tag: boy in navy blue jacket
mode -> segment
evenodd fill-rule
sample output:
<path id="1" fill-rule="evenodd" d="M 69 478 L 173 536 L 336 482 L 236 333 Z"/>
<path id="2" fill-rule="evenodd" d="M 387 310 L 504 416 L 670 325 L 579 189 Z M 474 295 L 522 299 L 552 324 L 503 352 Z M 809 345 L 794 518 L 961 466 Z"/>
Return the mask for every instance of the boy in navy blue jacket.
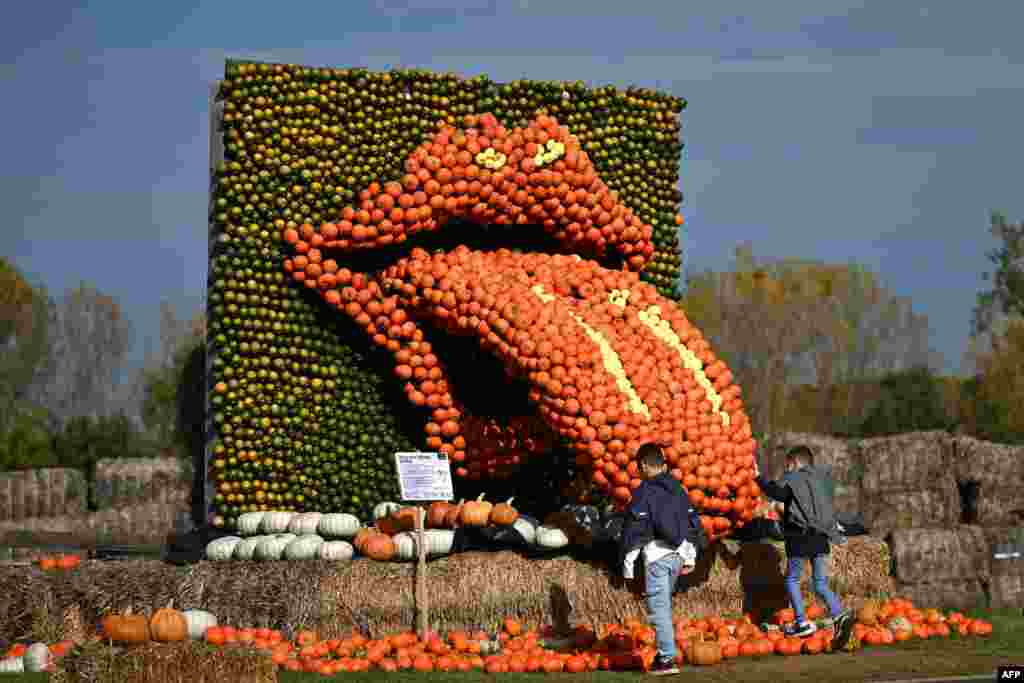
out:
<path id="1" fill-rule="evenodd" d="M 660 675 L 679 673 L 675 663 L 676 651 L 671 606 L 671 599 L 678 575 L 692 572 L 696 562 L 698 536 L 691 515 L 689 496 L 679 482 L 670 475 L 661 448 L 649 442 L 638 449 L 637 460 L 644 481 L 633 493 L 622 535 L 623 573 L 627 580 L 634 580 L 634 565 L 639 555 L 643 555 L 645 569 L 644 590 L 649 620 L 655 628 L 657 653 L 651 668 L 651 674 Z"/>

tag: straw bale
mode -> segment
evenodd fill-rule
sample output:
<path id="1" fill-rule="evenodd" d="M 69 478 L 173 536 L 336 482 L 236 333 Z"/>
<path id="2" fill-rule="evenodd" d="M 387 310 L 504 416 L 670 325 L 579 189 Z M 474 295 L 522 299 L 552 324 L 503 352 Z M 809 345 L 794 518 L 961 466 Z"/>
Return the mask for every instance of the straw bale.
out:
<path id="1" fill-rule="evenodd" d="M 191 478 L 181 459 L 174 457 L 158 457 L 154 458 L 130 458 L 101 460 L 96 463 L 92 494 L 95 507 L 100 510 L 133 506 L 143 503 L 170 503 L 184 506 L 189 500 L 191 489 Z"/>
<path id="2" fill-rule="evenodd" d="M 15 522 L 0 522 L 0 545 L 7 536 L 21 536 L 25 534 L 48 533 L 65 534 L 85 546 L 93 546 L 98 543 L 135 544 L 162 543 L 173 528 L 177 514 L 188 509 L 184 503 L 152 503 L 79 515 L 26 519 Z"/>
<path id="3" fill-rule="evenodd" d="M 916 490 L 885 489 L 862 494 L 862 512 L 865 524 L 872 534 L 883 538 L 895 529 L 905 529 L 923 527 L 950 527 L 957 524 L 960 518 L 960 500 L 955 484 L 950 480 L 940 488 L 931 488 Z"/>
<path id="4" fill-rule="evenodd" d="M 955 478 L 959 481 L 977 481 L 981 486 L 981 496 L 985 496 L 986 492 L 1006 487 L 1013 482 L 1024 482 L 1024 447 L 999 444 L 983 441 L 964 435 L 957 435 L 952 439 L 954 471 Z M 1024 507 L 1018 488 L 1018 507 Z"/>
<path id="5" fill-rule="evenodd" d="M 311 626 L 330 638 L 347 632 L 354 626 L 374 634 L 408 629 L 415 624 L 414 565 L 361 560 L 345 563 L 323 561 L 200 563 L 182 568 L 153 560 L 87 561 L 71 573 L 45 573 L 33 567 L 0 567 L 0 580 L 13 588 L 0 594 L 0 642 L 9 642 L 32 631 L 34 619 L 44 617 L 68 635 L 67 616 L 71 607 L 77 608 L 78 631 L 93 632 L 104 612 L 149 613 L 162 606 L 208 609 L 225 624 L 293 629 Z M 515 616 L 533 623 L 579 622 L 598 624 L 630 617 L 644 618 L 644 602 L 617 578 L 610 578 L 607 567 L 562 557 L 532 561 L 510 552 L 496 553 L 464 553 L 428 563 L 429 616 L 435 628 L 495 628 L 504 616 Z M 720 557 L 720 545 L 703 554 L 693 575 L 681 579 L 673 604 L 676 615 L 740 614 L 745 605 L 777 610 L 784 595 L 782 580 L 783 552 L 769 543 L 760 551 L 743 546 L 746 559 L 740 569 L 730 569 Z M 883 595 L 891 590 L 886 544 L 865 535 L 833 549 L 833 586 L 845 599 Z M 43 594 L 53 597 L 43 602 L 45 615 L 31 613 Z M 810 597 L 810 573 L 806 572 L 804 587 Z"/>
<path id="6" fill-rule="evenodd" d="M 990 546 L 981 527 L 963 525 L 949 528 L 926 528 L 898 529 L 892 532 L 891 550 L 894 561 L 894 574 L 897 581 L 907 583 L 946 581 L 961 581 L 971 579 L 986 580 L 990 574 Z"/>
<path id="7" fill-rule="evenodd" d="M 1018 563 L 1016 571 L 998 574 L 991 577 L 989 585 L 990 605 L 993 609 L 1024 608 L 1024 561 Z"/>
<path id="8" fill-rule="evenodd" d="M 1014 524 L 1021 524 L 1024 519 L 1024 496 L 1020 482 L 1024 480 L 1005 479 L 1003 486 L 987 487 L 982 483 L 979 491 L 976 504 L 977 518 L 977 524 L 985 526 L 1002 526 Z M 1019 481 L 1015 486 L 1011 481 Z"/>
<path id="9" fill-rule="evenodd" d="M 896 595 L 911 600 L 914 604 L 922 607 L 964 610 L 988 607 L 989 599 L 983 583 L 976 579 L 957 581 L 922 582 L 914 583 L 896 583 Z"/>
<path id="10" fill-rule="evenodd" d="M 856 443 L 848 440 L 817 434 L 794 432 L 780 432 L 766 435 L 762 442 L 762 463 L 765 467 L 767 476 L 777 478 L 782 475 L 784 455 L 788 449 L 798 445 L 807 445 L 815 455 L 815 462 L 832 466 L 835 485 L 834 504 L 835 509 L 842 512 L 854 512 L 860 509 L 860 500 L 861 478 L 863 469 Z"/>
<path id="11" fill-rule="evenodd" d="M 939 431 L 909 433 L 879 438 L 861 440 L 859 444 L 864 470 L 862 488 L 865 495 L 878 491 L 895 489 L 916 490 L 954 485 L 952 437 L 948 433 Z"/>
<path id="12" fill-rule="evenodd" d="M 202 643 L 189 641 L 178 643 L 153 643 L 127 648 L 112 648 L 103 644 L 96 644 L 68 654 L 61 664 L 63 674 L 59 679 L 68 683 L 85 683 L 115 681 L 123 683 L 219 683 L 226 681 L 245 683 L 273 683 L 277 681 L 277 670 L 269 655 L 247 648 L 211 648 Z"/>
<path id="13" fill-rule="evenodd" d="M 38 469 L 0 473 L 0 522 L 13 522 L 30 518 L 80 514 L 85 512 L 87 487 L 83 473 L 75 469 L 57 468 Z"/>

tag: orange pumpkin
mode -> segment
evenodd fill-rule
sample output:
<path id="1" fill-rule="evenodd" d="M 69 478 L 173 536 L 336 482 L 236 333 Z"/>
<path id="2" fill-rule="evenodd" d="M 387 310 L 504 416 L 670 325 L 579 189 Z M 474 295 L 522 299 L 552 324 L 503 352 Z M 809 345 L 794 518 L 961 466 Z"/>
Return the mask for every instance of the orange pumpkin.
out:
<path id="1" fill-rule="evenodd" d="M 164 608 L 156 611 L 151 618 L 149 624 L 151 639 L 158 642 L 179 642 L 188 639 L 188 624 L 184 616 L 180 611 L 168 608 Z"/>
<path id="2" fill-rule="evenodd" d="M 105 636 L 112 641 L 133 644 L 146 642 L 150 640 L 149 621 L 144 615 L 110 615 L 104 619 L 103 627 Z"/>
<path id="3" fill-rule="evenodd" d="M 389 561 L 394 557 L 396 550 L 394 542 L 390 536 L 382 534 L 370 535 L 365 543 L 365 554 L 372 559 L 379 561 Z"/>
<path id="4" fill-rule="evenodd" d="M 510 498 L 505 502 L 494 505 L 490 513 L 490 522 L 495 525 L 504 526 L 512 525 L 518 519 L 519 513 L 512 505 L 514 498 Z"/>
<path id="5" fill-rule="evenodd" d="M 437 501 L 431 503 L 427 511 L 427 525 L 432 528 L 444 528 L 446 525 L 446 521 L 451 504 L 445 501 Z"/>
<path id="6" fill-rule="evenodd" d="M 470 501 L 464 504 L 462 508 L 460 519 L 463 526 L 485 527 L 489 522 L 492 508 L 492 504 L 484 500 L 485 493 L 481 493 L 475 501 Z"/>

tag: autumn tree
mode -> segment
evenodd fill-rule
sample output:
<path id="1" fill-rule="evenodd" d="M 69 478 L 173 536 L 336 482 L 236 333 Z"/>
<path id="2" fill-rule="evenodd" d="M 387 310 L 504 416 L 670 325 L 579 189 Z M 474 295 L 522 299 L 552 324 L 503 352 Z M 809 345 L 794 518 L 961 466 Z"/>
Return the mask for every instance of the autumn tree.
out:
<path id="1" fill-rule="evenodd" d="M 990 331 L 999 317 L 1024 318 L 1024 222 L 1015 224 L 1009 223 L 1004 215 L 998 212 L 992 212 L 990 220 L 990 232 L 999 242 L 999 246 L 988 253 L 988 259 L 995 267 L 994 271 L 983 273 L 984 279 L 992 283 L 992 288 L 979 294 L 972 318 L 971 337 L 977 337 Z"/>
<path id="2" fill-rule="evenodd" d="M 50 302 L 48 324 L 49 338 L 44 359 L 29 391 L 30 397 L 48 412 L 55 428 L 59 429 L 71 418 L 77 416 L 102 416 L 117 412 L 116 399 L 118 392 L 117 373 L 122 369 L 131 339 L 131 326 L 123 316 L 116 300 L 83 283 L 79 288 L 67 291 L 61 300 Z"/>
<path id="3" fill-rule="evenodd" d="M 966 386 L 968 399 L 964 403 L 964 420 L 968 431 L 980 437 L 1000 442 L 1015 443 L 1024 441 L 1024 320 L 1014 318 L 1007 321 L 1000 333 L 991 335 L 990 350 L 978 356 L 978 375 Z"/>
<path id="4" fill-rule="evenodd" d="M 47 297 L 44 290 L 32 286 L 18 269 L 6 259 L 0 257 L 0 430 L 13 418 L 17 403 L 23 399 L 38 370 L 45 353 L 47 338 Z"/>
<path id="5" fill-rule="evenodd" d="M 908 300 L 893 295 L 880 284 L 876 276 L 856 264 L 831 264 L 793 259 L 757 264 L 749 245 L 737 248 L 735 269 L 727 273 L 704 273 L 690 280 L 681 305 L 714 342 L 739 379 L 753 423 L 763 432 L 793 425 L 793 396 L 802 396 L 800 419 L 804 419 L 804 428 L 813 431 L 851 431 L 863 420 L 861 380 L 917 365 L 932 365 L 935 357 L 928 344 L 929 331 L 926 318 L 914 312 Z"/>

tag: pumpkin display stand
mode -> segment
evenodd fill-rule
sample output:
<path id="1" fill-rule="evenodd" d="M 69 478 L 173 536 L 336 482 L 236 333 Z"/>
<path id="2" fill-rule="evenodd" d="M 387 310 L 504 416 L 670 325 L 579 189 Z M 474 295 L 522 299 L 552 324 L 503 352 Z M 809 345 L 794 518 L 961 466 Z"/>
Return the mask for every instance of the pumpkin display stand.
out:
<path id="1" fill-rule="evenodd" d="M 132 560 L 116 562 L 87 561 L 70 573 L 46 573 L 32 567 L 0 567 L 0 584 L 11 588 L 0 597 L 0 645 L 8 644 L 41 628 L 62 629 L 66 613 L 74 607 L 82 624 L 96 628 L 104 614 L 128 611 L 149 614 L 170 603 L 180 610 L 203 609 L 215 613 L 223 623 L 280 628 L 315 628 L 326 638 L 339 637 L 355 626 L 370 634 L 404 631 L 416 623 L 414 596 L 415 565 L 361 560 L 343 563 L 317 560 L 264 562 L 204 562 L 182 567 L 156 561 Z M 564 557 L 531 560 L 511 552 L 465 553 L 429 562 L 428 586 L 431 626 L 437 630 L 491 628 L 508 615 L 530 623 L 558 623 L 562 615 L 574 623 L 600 624 L 645 616 L 643 602 L 616 578 L 610 578 L 608 567 Z M 716 549 L 706 554 L 694 574 L 681 582 L 673 603 L 676 616 L 740 613 L 745 602 L 740 570 L 727 567 Z M 887 547 L 881 540 L 866 536 L 854 538 L 833 550 L 833 586 L 843 598 L 854 604 L 892 591 Z M 31 614 L 46 594 L 46 613 Z M 804 584 L 809 591 L 809 571 Z"/>
<path id="2" fill-rule="evenodd" d="M 195 641 L 164 643 L 157 642 L 128 647 L 113 646 L 101 641 L 92 641 L 69 652 L 50 679 L 62 683 L 87 683 L 103 681 L 117 681 L 123 683 L 218 683 L 226 681 L 245 683 L 273 683 L 278 680 L 277 669 L 269 655 L 249 649 L 214 649 L 204 643 Z"/>

